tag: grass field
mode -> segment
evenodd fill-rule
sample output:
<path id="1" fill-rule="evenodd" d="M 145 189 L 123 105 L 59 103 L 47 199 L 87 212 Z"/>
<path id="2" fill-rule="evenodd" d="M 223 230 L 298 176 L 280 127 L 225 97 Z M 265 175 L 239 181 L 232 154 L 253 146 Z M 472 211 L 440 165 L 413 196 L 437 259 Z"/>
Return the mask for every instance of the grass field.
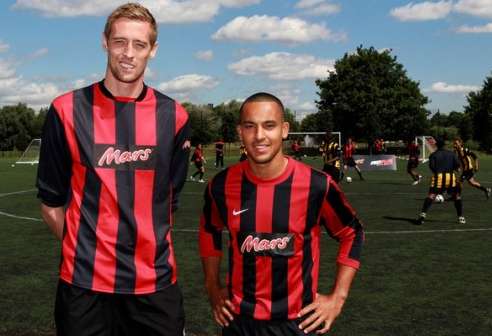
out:
<path id="1" fill-rule="evenodd" d="M 423 226 L 412 225 L 411 221 L 418 215 L 428 186 L 427 182 L 411 187 L 409 177 L 404 170 L 406 161 L 400 161 L 398 172 L 367 172 L 365 182 L 359 182 L 353 172 L 354 183 L 341 185 L 364 223 L 367 232 L 361 268 L 343 312 L 335 324 L 329 335 L 413 335 L 417 336 L 492 335 L 492 200 L 486 201 L 483 193 L 466 185 L 463 194 L 467 225 L 458 225 L 452 201 L 434 205 L 428 214 L 428 219 Z M 39 206 L 35 196 L 34 183 L 36 166 L 18 166 L 13 169 L 7 159 L 0 160 L 0 335 L 54 335 L 54 327 L 52 315 L 59 257 L 59 245 L 39 218 Z M 186 326 L 189 335 L 213 335 L 216 331 L 202 285 L 202 272 L 197 250 L 197 226 L 202 204 L 203 184 L 190 182 L 186 184 L 182 195 L 174 232 L 174 240 L 179 270 L 179 281 L 185 295 Z M 320 291 L 328 291 L 333 281 L 334 260 L 337 244 L 325 235 L 321 259 Z M 488 186 L 492 186 L 492 157 L 481 157 L 481 169 L 477 178 Z M 429 177 L 428 168 L 424 164 L 418 168 L 424 176 Z M 216 172 L 209 162 L 207 176 L 211 176 Z M 307 161 L 319 167 L 319 161 Z"/>

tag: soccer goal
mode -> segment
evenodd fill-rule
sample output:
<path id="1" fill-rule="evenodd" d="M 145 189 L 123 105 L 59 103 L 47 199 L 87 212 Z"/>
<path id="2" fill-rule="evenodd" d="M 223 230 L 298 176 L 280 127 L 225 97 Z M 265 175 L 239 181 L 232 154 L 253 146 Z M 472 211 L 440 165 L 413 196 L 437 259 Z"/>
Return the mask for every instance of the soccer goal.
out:
<path id="1" fill-rule="evenodd" d="M 436 150 L 436 142 L 434 138 L 435 137 L 422 135 L 421 136 L 417 136 L 415 137 L 415 141 L 418 146 L 420 150 L 420 161 L 424 163 L 428 161 L 429 156 Z"/>
<path id="2" fill-rule="evenodd" d="M 289 132 L 288 138 L 284 142 L 284 150 L 288 153 L 290 150 L 293 141 L 297 140 L 302 148 L 302 152 L 310 156 L 315 156 L 319 155 L 319 145 L 323 142 L 326 132 Z M 341 149 L 341 132 L 333 131 L 332 136 L 336 138 Z"/>
<path id="3" fill-rule="evenodd" d="M 16 162 L 11 166 L 15 166 L 17 164 L 29 164 L 33 165 L 39 163 L 39 156 L 41 143 L 41 139 L 33 139 L 25 150 Z"/>

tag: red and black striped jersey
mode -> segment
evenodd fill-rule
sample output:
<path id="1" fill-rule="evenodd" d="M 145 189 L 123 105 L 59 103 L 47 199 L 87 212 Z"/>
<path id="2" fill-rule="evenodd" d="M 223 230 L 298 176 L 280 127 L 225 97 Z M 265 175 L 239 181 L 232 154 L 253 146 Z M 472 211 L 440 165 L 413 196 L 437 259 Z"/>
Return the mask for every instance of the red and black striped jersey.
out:
<path id="1" fill-rule="evenodd" d="M 350 158 L 355 154 L 355 150 L 356 148 L 355 143 L 351 142 L 353 143 L 346 143 L 343 148 L 343 155 L 345 160 Z"/>
<path id="2" fill-rule="evenodd" d="M 192 156 L 191 161 L 195 162 L 196 163 L 203 163 L 204 159 L 203 152 L 204 151 L 198 148 L 195 148 L 195 149 Z"/>
<path id="3" fill-rule="evenodd" d="M 261 320 L 295 319 L 301 308 L 312 302 L 317 291 L 320 250 L 320 235 L 322 226 L 339 242 L 338 263 L 358 268 L 363 239 L 363 229 L 353 210 L 335 182 L 328 175 L 290 158 L 287 167 L 280 177 L 270 180 L 261 180 L 253 174 L 247 160 L 232 166 L 216 175 L 206 188 L 204 208 L 200 223 L 200 253 L 202 257 L 222 256 L 222 229 L 227 228 L 229 235 L 229 260 L 227 284 L 235 313 Z"/>
<path id="4" fill-rule="evenodd" d="M 113 97 L 101 82 L 65 94 L 55 99 L 49 109 L 43 133 L 37 180 L 38 196 L 49 207 L 65 207 L 65 219 L 60 276 L 62 280 L 77 286 L 100 292 L 140 294 L 152 293 L 176 282 L 176 266 L 171 237 L 173 214 L 177 206 L 177 198 L 186 178 L 189 150 L 189 128 L 188 115 L 182 106 L 170 98 L 145 85 L 139 97 L 135 99 Z"/>
<path id="5" fill-rule="evenodd" d="M 409 159 L 413 159 L 414 160 L 419 158 L 420 154 L 420 150 L 417 144 L 416 144 L 412 142 L 412 143 L 409 144 L 407 148 L 409 157 Z"/>

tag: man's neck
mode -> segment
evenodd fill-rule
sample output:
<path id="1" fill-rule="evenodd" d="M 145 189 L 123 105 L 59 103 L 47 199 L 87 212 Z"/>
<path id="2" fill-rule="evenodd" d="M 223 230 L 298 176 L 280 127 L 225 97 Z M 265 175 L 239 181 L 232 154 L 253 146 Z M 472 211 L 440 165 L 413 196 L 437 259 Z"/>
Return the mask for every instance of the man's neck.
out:
<path id="1" fill-rule="evenodd" d="M 143 79 L 141 79 L 131 83 L 122 82 L 118 80 L 111 76 L 106 75 L 104 81 L 104 85 L 114 97 L 123 97 L 136 98 L 140 95 L 142 91 L 144 86 Z"/>
<path id="2" fill-rule="evenodd" d="M 261 163 L 256 163 L 251 160 L 248 161 L 250 167 L 254 175 L 259 178 L 264 180 L 268 180 L 273 179 L 283 174 L 288 164 L 288 159 L 282 154 L 280 154 L 271 161 L 267 163 L 259 164 Z"/>

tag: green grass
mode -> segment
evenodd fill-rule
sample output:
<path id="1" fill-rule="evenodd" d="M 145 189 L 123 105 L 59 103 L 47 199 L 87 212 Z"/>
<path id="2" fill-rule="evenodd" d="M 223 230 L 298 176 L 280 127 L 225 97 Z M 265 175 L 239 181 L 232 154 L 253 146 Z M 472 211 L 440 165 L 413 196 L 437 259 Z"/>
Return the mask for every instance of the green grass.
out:
<path id="1" fill-rule="evenodd" d="M 492 200 L 487 202 L 481 192 L 466 185 L 463 193 L 466 225 L 458 225 L 452 203 L 436 204 L 431 208 L 425 225 L 418 227 L 409 222 L 418 215 L 428 187 L 427 182 L 414 187 L 405 171 L 405 161 L 399 161 L 400 172 L 367 172 L 365 182 L 359 182 L 355 173 L 351 173 L 354 183 L 341 185 L 365 225 L 367 233 L 361 268 L 343 312 L 334 325 L 331 335 L 446 335 L 490 335 L 492 328 L 492 231 L 448 231 L 456 229 L 492 229 Z M 0 335 L 53 335 L 54 326 L 52 315 L 59 257 L 59 244 L 42 222 L 0 216 Z M 194 335 L 212 335 L 216 331 L 202 285 L 203 280 L 197 246 L 197 234 L 178 231 L 182 229 L 197 229 L 204 185 L 192 182 L 185 184 L 175 225 L 174 240 L 178 264 L 179 281 L 185 295 L 186 323 L 187 332 Z M 9 195 L 4 194 L 33 189 L 36 166 L 10 166 L 11 160 L 0 159 L 0 211 L 26 217 L 39 218 L 39 207 L 34 191 Z M 337 245 L 334 241 L 324 236 L 320 277 L 320 291 L 328 291 L 333 281 L 334 261 Z M 481 158 L 481 170 L 476 177 L 485 184 L 492 186 L 492 156 Z M 216 172 L 209 158 L 206 177 L 212 176 Z M 425 176 L 430 176 L 426 165 L 418 167 Z M 307 160 L 317 166 L 321 164 L 317 161 Z"/>

